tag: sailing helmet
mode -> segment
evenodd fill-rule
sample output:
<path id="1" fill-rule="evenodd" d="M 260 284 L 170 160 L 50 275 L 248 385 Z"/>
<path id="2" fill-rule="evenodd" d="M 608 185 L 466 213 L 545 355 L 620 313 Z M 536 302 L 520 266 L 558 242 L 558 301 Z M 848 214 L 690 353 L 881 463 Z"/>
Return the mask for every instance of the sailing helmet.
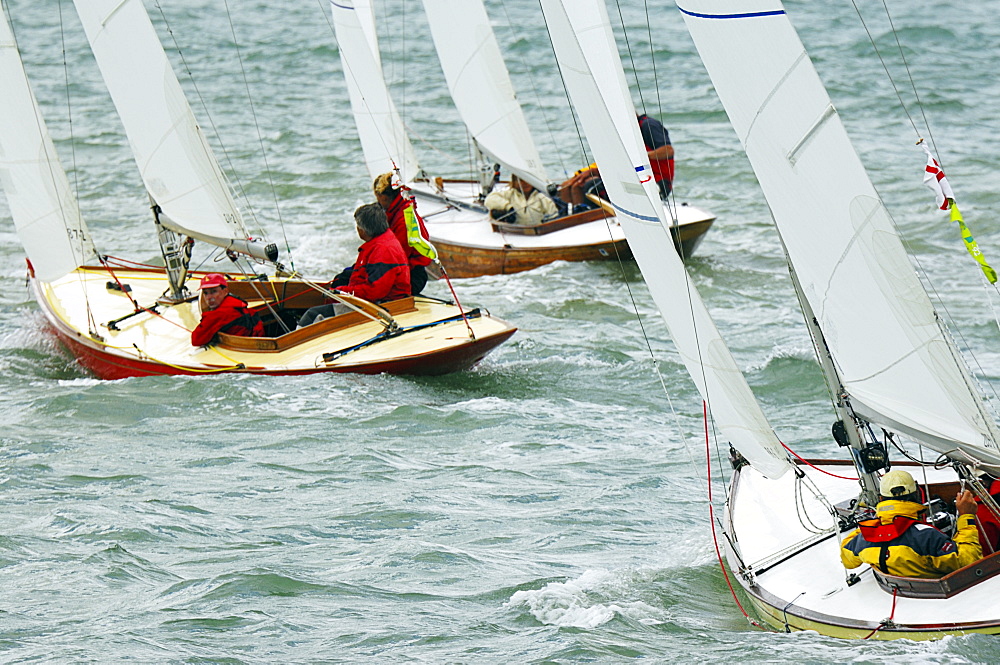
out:
<path id="1" fill-rule="evenodd" d="M 203 290 L 207 288 L 218 287 L 227 287 L 228 283 L 226 277 L 219 273 L 210 273 L 203 277 L 199 285 L 199 289 Z"/>
<path id="2" fill-rule="evenodd" d="M 917 492 L 917 486 L 912 476 L 909 472 L 899 469 L 890 471 L 883 476 L 880 481 L 879 491 L 881 495 L 888 498 L 908 496 Z"/>

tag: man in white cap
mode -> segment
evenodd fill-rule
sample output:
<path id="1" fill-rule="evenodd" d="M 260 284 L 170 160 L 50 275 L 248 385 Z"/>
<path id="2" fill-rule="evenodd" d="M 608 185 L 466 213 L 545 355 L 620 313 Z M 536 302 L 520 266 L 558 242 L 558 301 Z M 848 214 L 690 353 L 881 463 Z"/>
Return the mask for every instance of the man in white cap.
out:
<path id="1" fill-rule="evenodd" d="M 983 557 L 974 518 L 977 508 L 973 495 L 968 489 L 958 495 L 955 502 L 958 515 L 956 536 L 951 540 L 940 531 L 922 521 L 921 514 L 927 509 L 920 501 L 920 494 L 912 475 L 902 470 L 892 470 L 885 474 L 880 481 L 881 500 L 876 507 L 876 519 L 859 522 L 859 528 L 842 541 L 841 556 L 844 566 L 850 569 L 866 563 L 886 574 L 919 578 L 937 578 L 970 564 Z"/>

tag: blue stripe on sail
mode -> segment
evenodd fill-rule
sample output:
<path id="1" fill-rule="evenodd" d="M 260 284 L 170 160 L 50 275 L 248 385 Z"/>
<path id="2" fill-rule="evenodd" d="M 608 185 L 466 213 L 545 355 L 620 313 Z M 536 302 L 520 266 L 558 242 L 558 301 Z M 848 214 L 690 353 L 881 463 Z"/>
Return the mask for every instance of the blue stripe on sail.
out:
<path id="1" fill-rule="evenodd" d="M 607 202 L 617 211 L 631 217 L 642 221 L 655 222 L 659 222 L 659 218 L 655 216 L 647 216 L 636 213 L 623 208 L 617 205 L 612 200 Z"/>
<path id="2" fill-rule="evenodd" d="M 728 19 L 751 18 L 781 15 L 787 13 L 783 10 L 778 10 L 734 14 L 707 14 L 692 12 L 684 9 L 678 5 L 679 12 L 693 17 L 711 19 Z"/>
<path id="3" fill-rule="evenodd" d="M 330 0 L 330 4 L 335 8 L 351 10 L 355 10 L 355 7 L 351 5 L 338 4 L 335 0 Z"/>

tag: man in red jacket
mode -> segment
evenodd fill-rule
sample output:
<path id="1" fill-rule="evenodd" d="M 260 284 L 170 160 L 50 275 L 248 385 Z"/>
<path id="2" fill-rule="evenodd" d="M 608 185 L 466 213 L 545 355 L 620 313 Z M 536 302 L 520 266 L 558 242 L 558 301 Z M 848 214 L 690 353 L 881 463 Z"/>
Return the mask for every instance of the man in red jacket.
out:
<path id="1" fill-rule="evenodd" d="M 410 271 L 406 256 L 389 227 L 384 209 L 377 202 L 358 207 L 354 214 L 359 237 L 364 241 L 358 252 L 358 257 L 350 273 L 348 285 L 339 287 L 336 291 L 352 295 L 376 303 L 399 299 L 410 295 Z M 334 303 L 311 308 L 303 314 L 298 323 L 298 327 L 304 327 L 322 319 L 343 313 L 348 310 L 343 304 Z"/>
<path id="2" fill-rule="evenodd" d="M 389 228 L 395 236 L 406 257 L 409 266 L 412 295 L 420 294 L 428 281 L 427 266 L 432 262 L 431 258 L 420 253 L 416 247 L 411 246 L 406 221 L 406 217 L 408 208 L 418 224 L 420 236 L 425 239 L 429 237 L 423 219 L 417 214 L 412 202 L 405 197 L 401 188 L 393 184 L 393 173 L 385 173 L 376 177 L 373 183 L 373 191 L 378 202 L 385 211 Z"/>
<path id="3" fill-rule="evenodd" d="M 204 276 L 200 282 L 202 318 L 198 326 L 192 331 L 191 342 L 193 346 L 202 346 L 210 344 L 218 332 L 234 335 L 256 337 L 264 336 L 263 322 L 249 308 L 245 301 L 229 294 L 227 279 L 223 274 L 212 273 Z"/>

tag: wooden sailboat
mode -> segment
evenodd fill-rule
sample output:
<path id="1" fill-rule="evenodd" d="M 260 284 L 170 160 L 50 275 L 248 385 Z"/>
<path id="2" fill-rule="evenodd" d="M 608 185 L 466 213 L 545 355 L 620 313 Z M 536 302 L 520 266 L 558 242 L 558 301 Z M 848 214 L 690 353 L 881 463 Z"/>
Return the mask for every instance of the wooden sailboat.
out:
<path id="1" fill-rule="evenodd" d="M 785 248 L 791 274 L 841 423 L 831 444 L 851 452 L 844 462 L 807 463 L 791 459 L 771 428 L 679 260 L 673 255 L 654 191 L 634 177 L 644 158 L 631 118 L 632 110 L 602 0 L 541 0 L 557 56 L 593 152 L 602 165 L 615 165 L 616 178 L 604 178 L 636 257 L 680 355 L 704 399 L 718 432 L 731 444 L 734 471 L 721 528 L 727 561 L 763 622 L 780 631 L 809 630 L 843 638 L 924 639 L 974 632 L 1000 634 L 1000 557 L 997 553 L 939 579 L 900 578 L 868 568 L 846 571 L 840 557 L 841 541 L 876 502 L 880 474 L 887 468 L 889 443 L 907 442 L 933 450 L 941 461 L 913 471 L 944 515 L 962 483 L 974 489 L 987 506 L 992 503 L 974 472 L 1000 470 L 1000 431 L 909 263 L 901 242 L 785 12 L 778 1 L 685 0 L 678 5 L 761 184 Z"/>
<path id="2" fill-rule="evenodd" d="M 156 374 L 194 374 L 228 372 L 295 374 L 326 372 L 444 373 L 471 366 L 516 331 L 513 327 L 478 310 L 467 311 L 451 303 L 419 297 L 379 305 L 334 294 L 314 282 L 281 273 L 277 247 L 249 237 L 222 171 L 198 125 L 140 1 L 89 0 L 75 4 L 124 127 L 149 196 L 166 268 L 114 261 L 98 253 L 59 160 L 26 77 L 6 16 L 0 16 L 0 82 L 5 96 L 0 108 L 0 174 L 18 233 L 28 254 L 32 290 L 52 330 L 85 367 L 99 377 L 109 379 Z M 267 337 L 244 338 L 220 334 L 217 343 L 207 347 L 191 347 L 191 332 L 201 318 L 196 287 L 201 274 L 187 270 L 194 239 L 235 256 L 251 257 L 257 263 L 229 273 L 231 293 L 246 300 L 265 320 Z M 350 312 L 295 331 L 296 316 L 329 297 L 346 303 Z M 259 271 L 261 264 L 279 268 L 272 276 Z"/>
<path id="3" fill-rule="evenodd" d="M 331 0 L 335 27 L 349 93 L 369 173 L 373 176 L 399 168 L 401 179 L 414 194 L 430 235 L 449 274 L 455 277 L 506 274 L 531 269 L 557 260 L 580 261 L 630 258 L 631 253 L 611 205 L 569 215 L 531 226 L 498 223 L 491 219 L 482 201 L 491 188 L 506 186 L 494 179 L 499 168 L 516 175 L 544 193 L 552 186 L 516 96 L 482 0 L 436 0 L 424 3 L 431 31 L 450 92 L 483 165 L 479 180 L 461 180 L 430 177 L 421 167 L 384 81 L 370 1 Z M 716 218 L 697 206 L 664 202 L 676 247 L 684 257 L 692 255 Z"/>

